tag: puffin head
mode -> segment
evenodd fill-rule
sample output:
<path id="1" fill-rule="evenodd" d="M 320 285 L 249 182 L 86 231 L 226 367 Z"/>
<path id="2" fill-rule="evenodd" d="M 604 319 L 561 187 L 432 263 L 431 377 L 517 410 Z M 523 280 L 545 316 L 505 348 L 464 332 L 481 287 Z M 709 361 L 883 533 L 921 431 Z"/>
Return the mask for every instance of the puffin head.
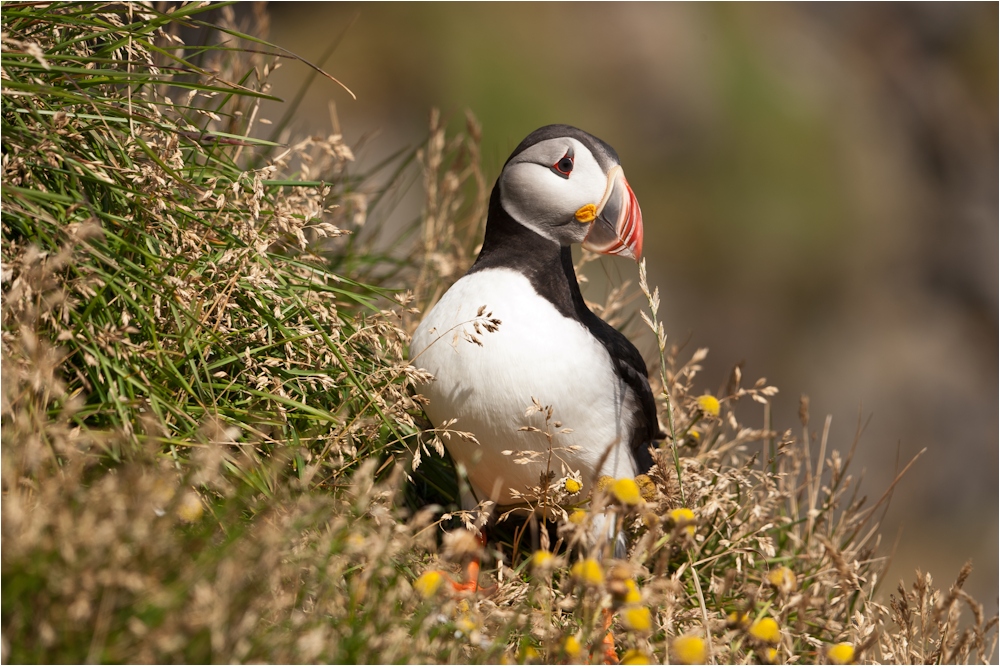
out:
<path id="1" fill-rule="evenodd" d="M 625 177 L 616 152 L 605 142 L 577 128 L 566 125 L 548 125 L 529 134 L 514 151 L 504 166 L 498 181 L 501 207 L 517 222 L 542 236 L 563 246 L 581 242 L 585 248 L 601 253 L 626 256 L 638 261 L 641 255 L 643 235 L 642 218 L 637 200 Z"/>

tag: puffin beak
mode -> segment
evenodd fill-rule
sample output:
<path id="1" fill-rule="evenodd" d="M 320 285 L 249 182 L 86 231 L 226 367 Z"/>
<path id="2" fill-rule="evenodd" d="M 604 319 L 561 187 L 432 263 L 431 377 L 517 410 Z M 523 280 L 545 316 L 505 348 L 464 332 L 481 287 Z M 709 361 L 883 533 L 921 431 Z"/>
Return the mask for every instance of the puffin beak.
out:
<path id="1" fill-rule="evenodd" d="M 596 210 L 596 216 L 589 231 L 582 244 L 587 249 L 604 254 L 612 254 L 628 257 L 638 261 L 642 251 L 643 231 L 641 210 L 633 192 L 624 176 L 621 166 L 615 166 L 608 175 L 608 186 L 602 201 Z"/>

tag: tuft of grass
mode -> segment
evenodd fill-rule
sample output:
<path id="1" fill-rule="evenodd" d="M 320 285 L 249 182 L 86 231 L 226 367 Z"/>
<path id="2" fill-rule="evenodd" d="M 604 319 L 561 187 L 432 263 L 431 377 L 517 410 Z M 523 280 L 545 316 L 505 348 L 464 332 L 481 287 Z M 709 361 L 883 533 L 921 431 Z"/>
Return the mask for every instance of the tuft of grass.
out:
<path id="1" fill-rule="evenodd" d="M 297 643 L 294 614 L 317 608 L 326 593 L 308 590 L 310 575 L 340 604 L 353 567 L 329 563 L 367 534 L 347 514 L 380 515 L 374 506 L 342 511 L 340 494 L 307 490 L 351 488 L 351 473 L 368 460 L 379 460 L 413 432 L 398 311 L 407 296 L 339 274 L 316 247 L 337 251 L 360 226 L 358 180 L 347 176 L 352 153 L 337 134 L 282 146 L 255 137 L 259 100 L 270 98 L 266 78 L 275 65 L 275 49 L 242 31 L 230 6 L 185 5 L 162 11 L 141 4 L 6 4 L 2 11 L 3 293 L 3 657 L 15 661 L 272 661 L 351 660 L 351 652 Z M 389 548 L 365 550 L 395 574 L 380 573 L 375 590 L 400 578 Z M 303 553 L 313 553 L 312 574 L 302 574 Z M 342 579 L 325 580 L 339 565 L 346 571 Z M 198 46 L 186 46 L 180 35 L 195 35 Z M 264 166 L 246 166 L 272 154 Z"/>
<path id="2" fill-rule="evenodd" d="M 347 237 L 360 223 L 345 214 L 345 197 L 355 201 L 344 176 L 353 154 L 338 135 L 301 140 L 255 170 L 242 166 L 241 158 L 276 145 L 253 137 L 260 99 L 270 99 L 266 78 L 275 58 L 236 44 L 242 36 L 225 6 L 218 26 L 199 18 L 211 8 L 187 5 L 164 13 L 145 7 L 66 5 L 5 7 L 3 69 L 5 333 L 28 321 L 62 349 L 67 396 L 81 398 L 71 417 L 77 426 L 122 431 L 125 439 L 109 441 L 105 453 L 114 460 L 151 440 L 179 460 L 211 420 L 240 430 L 233 440 L 253 452 L 290 444 L 327 462 L 331 474 L 379 452 L 386 442 L 411 431 L 399 382 L 404 337 L 384 303 L 390 292 L 334 272 L 314 248 Z M 182 28 L 216 36 L 196 49 L 183 46 L 178 35 Z M 298 459 L 298 472 L 306 474 L 306 460 Z"/>
<path id="3" fill-rule="evenodd" d="M 167 11 L 136 4 L 5 4 L 2 12 L 3 276 L 2 335 L 2 660 L 19 662 L 572 662 L 601 659 L 608 610 L 622 661 L 950 663 L 993 659 L 997 622 L 961 589 L 968 570 L 943 594 L 924 575 L 884 606 L 876 595 L 884 565 L 877 521 L 892 491 L 868 506 L 848 469 L 859 431 L 843 456 L 835 448 L 830 418 L 815 433 L 804 403 L 801 434 L 772 429 L 768 402 L 777 390 L 762 379 L 747 388 L 737 366 L 723 395 L 705 397 L 696 385 L 705 349 L 687 355 L 669 344 L 657 319 L 658 295 L 640 278 L 660 356 L 657 390 L 672 439 L 640 482 L 606 479 L 592 497 L 579 497 L 580 479 L 573 472 L 521 492 L 526 505 L 542 506 L 550 519 L 535 537 L 515 510 L 495 527 L 487 553 L 461 532 L 442 536 L 442 528 L 479 519 L 454 510 L 457 486 L 442 440 L 466 436 L 447 424 L 431 430 L 412 385 L 426 378 L 404 361 L 408 335 L 424 309 L 472 262 L 481 232 L 487 188 L 479 163 L 479 127 L 470 116 L 464 133 L 449 138 L 435 113 L 425 146 L 386 165 L 400 175 L 419 164 L 428 201 L 420 224 L 401 236 L 416 245 L 406 256 L 375 252 L 359 232 L 366 216 L 393 196 L 368 190 L 339 134 L 277 144 L 256 126 L 276 57 L 293 57 L 260 39 L 267 17 L 255 7 L 243 27 L 229 5 L 182 5 Z M 454 597 L 429 570 L 462 566 L 472 555 L 486 555 L 493 596 Z M 590 522 L 603 510 L 617 515 L 632 539 L 628 558 L 615 561 L 607 544 L 589 544 Z M 618 321 L 628 288 L 623 285 L 598 310 Z M 762 427 L 740 422 L 735 407 L 759 402 Z M 557 417 L 559 405 L 542 405 L 525 396 L 526 407 Z M 558 449 L 559 432 L 541 432 Z"/>

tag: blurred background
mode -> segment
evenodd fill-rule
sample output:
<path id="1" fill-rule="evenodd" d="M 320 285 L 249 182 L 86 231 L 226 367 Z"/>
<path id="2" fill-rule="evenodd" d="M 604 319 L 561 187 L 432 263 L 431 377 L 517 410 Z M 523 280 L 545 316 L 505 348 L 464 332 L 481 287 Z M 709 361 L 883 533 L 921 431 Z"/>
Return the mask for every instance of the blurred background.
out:
<path id="1" fill-rule="evenodd" d="M 774 400 L 773 426 L 799 433 L 799 395 L 811 397 L 812 431 L 833 414 L 831 445 L 846 453 L 860 421 L 869 419 L 853 467 L 873 503 L 907 461 L 927 449 L 895 491 L 883 528 L 883 554 L 897 548 L 882 596 L 921 567 L 946 589 L 969 557 L 976 567 L 966 587 L 994 614 L 998 599 L 998 4 L 893 4 L 363 4 L 277 3 L 270 5 L 270 40 L 315 63 L 335 43 L 325 68 L 357 93 L 357 101 L 321 77 L 307 91 L 286 133 L 332 133 L 331 100 L 347 143 L 356 147 L 358 171 L 426 138 L 429 109 L 437 106 L 458 130 L 468 108 L 482 123 L 484 170 L 491 185 L 508 153 L 533 129 L 552 122 L 575 124 L 615 146 L 643 210 L 650 280 L 662 293 L 661 315 L 672 342 L 711 349 L 700 382 L 713 393 L 740 360 L 748 382 L 764 375 L 782 391 Z M 423 199 L 416 167 L 393 208 L 385 230 L 417 218 Z M 275 95 L 292 101 L 311 69 L 287 60 L 271 78 Z M 614 284 L 638 274 L 628 262 L 602 260 L 603 276 Z M 277 121 L 285 109 L 266 106 L 262 116 Z M 587 298 L 602 301 L 599 275 Z M 647 339 L 639 345 L 651 362 L 655 345 Z"/>

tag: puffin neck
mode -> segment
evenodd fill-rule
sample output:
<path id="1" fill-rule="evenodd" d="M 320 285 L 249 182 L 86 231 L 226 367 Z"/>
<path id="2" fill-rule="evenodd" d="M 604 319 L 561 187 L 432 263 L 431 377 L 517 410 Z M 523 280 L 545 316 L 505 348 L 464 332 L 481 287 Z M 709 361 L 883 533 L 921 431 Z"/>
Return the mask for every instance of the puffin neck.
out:
<path id="1" fill-rule="evenodd" d="M 509 268 L 526 276 L 536 292 L 554 305 L 563 316 L 581 320 L 580 308 L 586 309 L 573 268 L 571 249 L 544 237 L 518 222 L 505 211 L 500 203 L 499 182 L 494 188 L 491 196 L 483 245 L 478 257 L 467 274 L 471 274 L 491 268 Z"/>

